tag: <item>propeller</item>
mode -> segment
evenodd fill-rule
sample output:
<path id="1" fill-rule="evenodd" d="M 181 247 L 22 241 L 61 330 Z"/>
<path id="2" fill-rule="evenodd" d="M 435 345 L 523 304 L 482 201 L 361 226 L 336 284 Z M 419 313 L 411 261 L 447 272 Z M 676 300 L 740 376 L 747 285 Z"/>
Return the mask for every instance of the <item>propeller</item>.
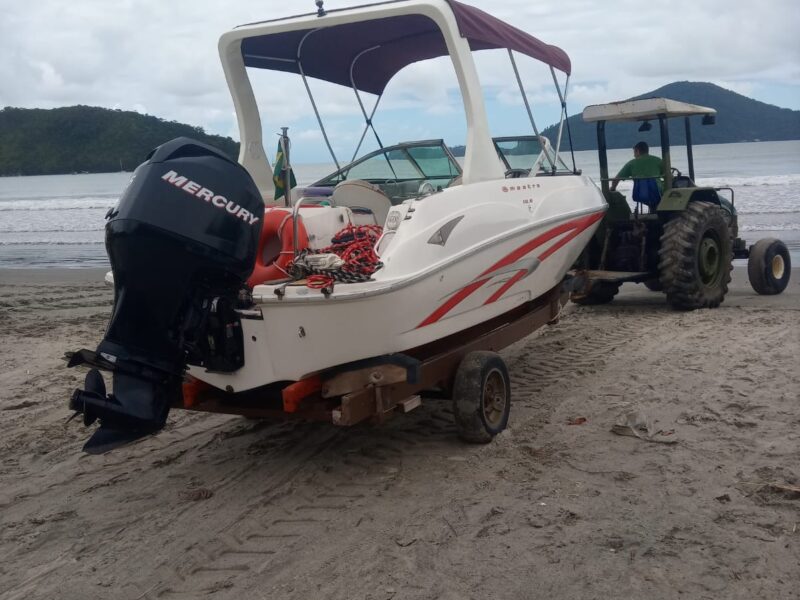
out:
<path id="1" fill-rule="evenodd" d="M 69 403 L 69 408 L 75 411 L 69 420 L 73 419 L 79 414 L 83 414 L 83 423 L 88 427 L 100 419 L 100 427 L 94 431 L 83 447 L 84 452 L 95 455 L 104 453 L 132 442 L 153 433 L 155 428 L 139 427 L 134 427 L 122 429 L 114 426 L 119 420 L 114 418 L 114 413 L 121 407 L 114 395 L 107 395 L 104 378 L 98 369 L 90 369 L 85 377 L 83 390 L 79 389 L 75 390 Z"/>
<path id="2" fill-rule="evenodd" d="M 100 400 L 105 400 L 106 396 L 106 386 L 102 375 L 98 369 L 90 369 L 87 374 L 84 381 L 84 390 L 78 389 L 75 390 L 69 402 L 69 408 L 74 411 L 68 422 L 81 414 L 83 415 L 83 421 L 85 426 L 89 426 L 96 421 L 97 417 L 92 411 L 86 410 L 86 399 L 84 395 Z"/>

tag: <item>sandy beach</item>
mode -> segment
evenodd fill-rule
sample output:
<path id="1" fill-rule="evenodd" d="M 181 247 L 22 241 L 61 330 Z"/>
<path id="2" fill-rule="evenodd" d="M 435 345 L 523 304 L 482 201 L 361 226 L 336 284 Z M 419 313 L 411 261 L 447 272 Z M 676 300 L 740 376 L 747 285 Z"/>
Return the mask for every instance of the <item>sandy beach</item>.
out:
<path id="1" fill-rule="evenodd" d="M 559 322 L 503 351 L 513 378 L 511 427 L 488 446 L 468 446 L 457 441 L 448 402 L 434 400 L 379 427 L 339 429 L 327 424 L 267 423 L 235 417 L 174 411 L 162 433 L 100 457 L 79 451 L 88 434 L 78 419 L 68 422 L 67 400 L 85 372 L 65 369 L 63 352 L 97 345 L 109 315 L 112 295 L 98 270 L 3 270 L 0 278 L 0 599 L 114 599 L 405 599 L 796 598 L 800 587 L 800 269 L 782 296 L 758 297 L 748 286 L 744 269 L 736 268 L 733 288 L 720 309 L 678 313 L 667 308 L 662 295 L 629 285 L 612 305 L 593 308 L 568 306 Z M 640 410 L 661 434 L 651 441 L 610 432 L 618 417 Z"/>

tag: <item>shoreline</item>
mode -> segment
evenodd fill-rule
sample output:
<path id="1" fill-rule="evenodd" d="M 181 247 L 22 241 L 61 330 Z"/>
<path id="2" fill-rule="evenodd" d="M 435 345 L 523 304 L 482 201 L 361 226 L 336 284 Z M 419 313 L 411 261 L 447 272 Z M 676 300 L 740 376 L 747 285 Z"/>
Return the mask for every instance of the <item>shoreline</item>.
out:
<path id="1" fill-rule="evenodd" d="M 99 242 L 91 251 L 87 252 L 87 245 L 0 245 L 0 281 L 25 281 L 27 276 L 30 281 L 46 281 L 55 273 L 69 281 L 79 281 L 90 280 L 93 273 L 106 272 L 110 269 L 103 242 Z M 772 238 L 783 240 L 787 247 L 794 267 L 800 267 L 800 230 L 781 230 L 761 229 L 742 231 L 740 234 L 749 247 L 759 239 Z M 746 260 L 734 260 L 734 267 L 746 266 Z M 86 272 L 90 275 L 79 275 L 73 272 Z M 744 219 L 741 224 L 746 225 Z M 68 274 L 59 275 L 63 272 Z"/>
<path id="2" fill-rule="evenodd" d="M 31 284 L 64 283 L 76 284 L 81 283 L 103 282 L 105 274 L 110 270 L 110 266 L 106 267 L 44 267 L 0 267 L 0 285 Z"/>
<path id="3" fill-rule="evenodd" d="M 67 171 L 60 173 L 42 173 L 14 174 L 8 173 L 0 174 L 0 179 L 21 179 L 31 177 L 58 177 L 78 175 L 97 175 L 132 174 L 134 170 L 113 170 L 111 171 Z M 800 139 L 756 139 L 752 140 L 739 140 L 718 142 L 692 143 L 693 148 L 704 148 L 719 146 L 728 146 L 736 144 L 775 144 L 800 142 Z M 317 160 L 292 163 L 296 168 L 311 167 L 322 165 L 330 165 L 323 154 L 323 160 Z M 597 148 L 571 148 L 576 153 L 586 153 L 590 155 L 597 153 Z M 628 152 L 631 148 L 626 144 L 621 146 L 608 146 L 607 150 Z M 686 149 L 686 144 L 673 143 L 671 149 L 673 154 L 678 150 Z M 465 148 L 464 143 L 448 145 L 451 150 Z M 570 152 L 569 146 L 562 149 L 564 156 Z M 465 155 L 453 153 L 456 158 L 463 159 Z M 546 128 L 556 127 L 558 122 Z"/>

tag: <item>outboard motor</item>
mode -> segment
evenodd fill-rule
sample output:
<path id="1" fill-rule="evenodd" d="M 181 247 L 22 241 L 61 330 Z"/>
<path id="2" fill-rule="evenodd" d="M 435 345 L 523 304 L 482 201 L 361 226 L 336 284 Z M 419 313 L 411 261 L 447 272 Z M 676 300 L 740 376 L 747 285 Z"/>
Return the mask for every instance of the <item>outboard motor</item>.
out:
<path id="1" fill-rule="evenodd" d="M 82 415 L 87 426 L 99 420 L 101 426 L 83 449 L 97 452 L 163 428 L 170 407 L 182 401 L 182 381 L 187 362 L 217 372 L 233 372 L 245 364 L 241 325 L 236 309 L 249 295 L 245 283 L 253 268 L 265 208 L 259 192 L 246 170 L 218 150 L 188 138 L 178 138 L 157 147 L 136 170 L 118 205 L 107 214 L 106 245 L 114 277 L 114 307 L 106 333 L 95 352 L 83 349 L 73 354 L 68 366 L 84 364 L 113 372 L 113 392 L 107 395 L 102 375 L 93 368 L 87 376 L 85 390 L 75 390 L 69 407 Z"/>

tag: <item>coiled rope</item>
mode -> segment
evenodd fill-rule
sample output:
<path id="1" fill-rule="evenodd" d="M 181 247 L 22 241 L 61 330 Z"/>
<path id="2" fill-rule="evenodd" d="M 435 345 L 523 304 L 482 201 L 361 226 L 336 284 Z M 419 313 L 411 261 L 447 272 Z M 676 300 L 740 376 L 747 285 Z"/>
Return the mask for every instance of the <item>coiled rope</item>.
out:
<path id="1" fill-rule="evenodd" d="M 307 287 L 314 289 L 332 288 L 334 282 L 349 283 L 369 281 L 373 273 L 383 266 L 374 249 L 376 244 L 382 233 L 382 227 L 375 225 L 363 225 L 355 226 L 350 224 L 335 235 L 330 246 L 318 250 L 304 249 L 289 267 L 290 274 L 297 279 L 307 278 Z M 323 270 L 307 265 L 303 259 L 310 254 L 337 254 L 345 263 L 335 270 Z"/>

